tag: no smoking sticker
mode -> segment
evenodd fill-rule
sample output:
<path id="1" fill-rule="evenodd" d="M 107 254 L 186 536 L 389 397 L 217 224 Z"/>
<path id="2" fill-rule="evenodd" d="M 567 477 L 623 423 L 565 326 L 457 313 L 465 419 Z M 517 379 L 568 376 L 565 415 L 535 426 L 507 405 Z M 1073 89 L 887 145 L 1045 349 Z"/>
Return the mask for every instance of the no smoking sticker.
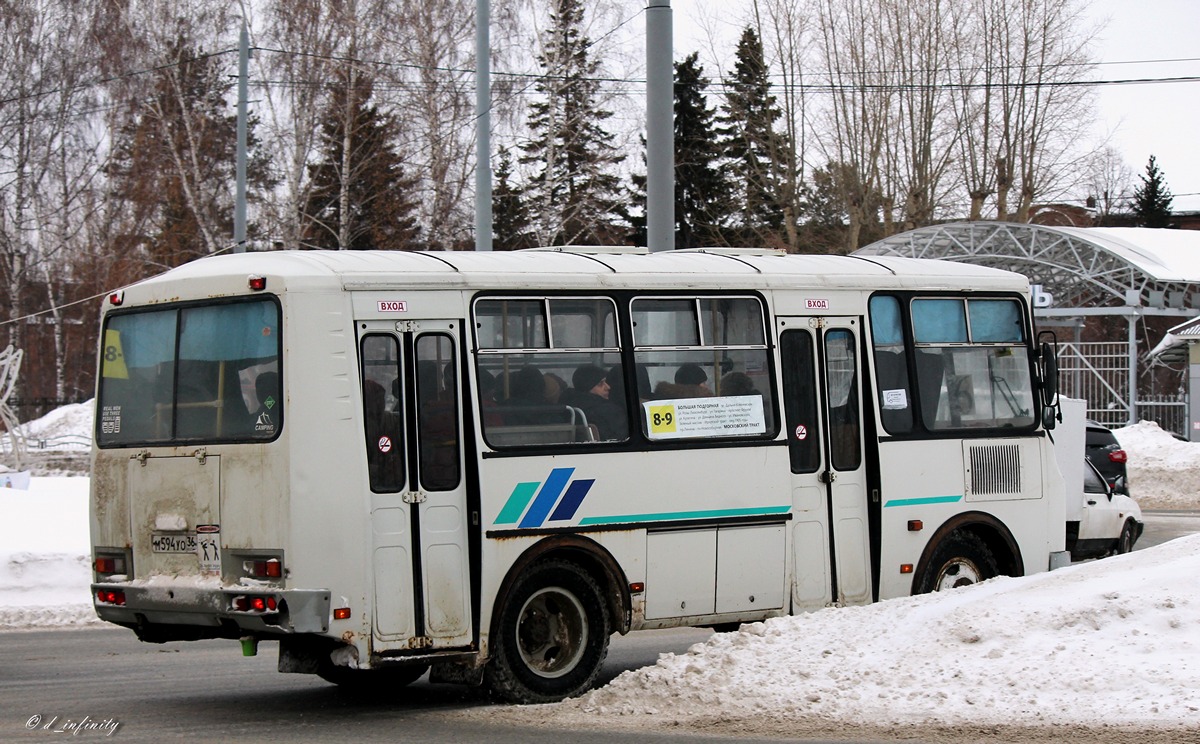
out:
<path id="1" fill-rule="evenodd" d="M 380 452 L 385 453 L 389 452 L 392 447 L 392 442 L 389 436 L 381 436 L 378 442 L 378 448 Z"/>
<path id="2" fill-rule="evenodd" d="M 808 433 L 806 426 L 802 425 L 797 425 L 795 429 L 795 438 L 798 440 L 802 440 L 806 439 Z"/>

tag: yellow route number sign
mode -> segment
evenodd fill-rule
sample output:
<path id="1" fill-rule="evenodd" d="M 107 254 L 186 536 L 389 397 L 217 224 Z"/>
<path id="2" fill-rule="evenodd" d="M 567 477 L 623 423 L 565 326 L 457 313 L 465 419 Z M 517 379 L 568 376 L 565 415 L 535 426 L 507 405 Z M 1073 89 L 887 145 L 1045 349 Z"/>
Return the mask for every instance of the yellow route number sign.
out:
<path id="1" fill-rule="evenodd" d="M 651 435 L 671 434 L 677 432 L 677 413 L 674 405 L 659 405 L 657 406 L 649 406 L 647 413 L 649 421 Z"/>

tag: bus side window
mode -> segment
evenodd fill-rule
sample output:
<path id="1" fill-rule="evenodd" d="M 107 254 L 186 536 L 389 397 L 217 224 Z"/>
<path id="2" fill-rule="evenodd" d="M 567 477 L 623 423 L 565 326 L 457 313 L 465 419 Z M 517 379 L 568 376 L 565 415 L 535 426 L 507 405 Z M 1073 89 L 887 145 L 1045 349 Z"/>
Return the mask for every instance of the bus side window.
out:
<path id="1" fill-rule="evenodd" d="M 782 334 L 780 344 L 784 391 L 784 404 L 787 426 L 791 467 L 794 473 L 815 473 L 820 468 L 820 456 L 818 431 L 819 421 L 815 384 L 816 366 L 812 337 L 807 331 L 789 330 Z"/>
<path id="2" fill-rule="evenodd" d="M 908 363 L 899 300 L 894 296 L 878 295 L 870 298 L 869 307 L 877 392 L 881 422 L 886 431 L 893 434 L 910 433 L 914 424 L 912 397 L 908 371 Z"/>
<path id="3" fill-rule="evenodd" d="M 416 344 L 417 368 L 417 392 L 420 429 L 420 448 L 419 471 L 422 488 L 431 491 L 450 490 L 459 484 L 459 433 L 457 365 L 452 338 L 443 334 L 425 334 L 418 337 Z"/>
<path id="4" fill-rule="evenodd" d="M 392 382 L 400 377 L 398 341 L 391 335 L 372 335 L 363 338 L 361 351 L 365 441 L 371 488 L 377 492 L 397 492 L 404 486 L 402 415 L 388 406 L 387 391 L 392 388 Z"/>

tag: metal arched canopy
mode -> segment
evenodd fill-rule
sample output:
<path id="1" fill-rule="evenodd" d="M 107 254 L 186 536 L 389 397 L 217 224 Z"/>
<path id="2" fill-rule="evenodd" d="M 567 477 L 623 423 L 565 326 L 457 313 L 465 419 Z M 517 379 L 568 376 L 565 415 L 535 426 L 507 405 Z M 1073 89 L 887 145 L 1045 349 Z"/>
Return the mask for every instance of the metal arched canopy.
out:
<path id="1" fill-rule="evenodd" d="M 1041 289 L 1046 302 L 1039 304 L 1037 315 L 1050 316 L 1117 314 L 1192 316 L 1200 312 L 1200 231 L 1139 228 L 1072 228 L 1001 222 L 980 221 L 951 223 L 915 229 L 880 240 L 854 252 L 861 256 L 905 256 L 941 259 L 1000 268 L 1021 273 Z"/>

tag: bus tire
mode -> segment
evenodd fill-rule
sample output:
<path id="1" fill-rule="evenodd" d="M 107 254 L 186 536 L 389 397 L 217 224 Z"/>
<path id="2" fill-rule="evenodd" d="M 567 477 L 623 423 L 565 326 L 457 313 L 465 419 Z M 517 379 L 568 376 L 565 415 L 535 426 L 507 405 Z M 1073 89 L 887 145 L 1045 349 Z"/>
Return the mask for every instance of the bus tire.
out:
<path id="1" fill-rule="evenodd" d="M 485 669 L 485 681 L 492 695 L 503 701 L 519 703 L 539 703 L 556 702 L 584 692 L 594 684 L 607 653 L 611 625 L 608 606 L 596 581 L 579 565 L 568 561 L 552 560 L 531 566 L 514 584 L 500 611 L 497 634 L 493 638 L 492 656 Z"/>
<path id="2" fill-rule="evenodd" d="M 319 677 L 344 689 L 357 692 L 375 691 L 384 692 L 401 688 L 413 683 L 428 671 L 429 666 L 424 664 L 412 665 L 390 665 L 379 668 L 365 669 L 356 669 L 346 666 L 340 666 L 329 663 L 320 665 L 317 672 Z"/>
<path id="3" fill-rule="evenodd" d="M 976 584 L 999 575 L 998 565 L 992 552 L 980 537 L 970 532 L 957 530 L 944 537 L 933 551 L 919 583 L 917 593 L 927 593 Z"/>

